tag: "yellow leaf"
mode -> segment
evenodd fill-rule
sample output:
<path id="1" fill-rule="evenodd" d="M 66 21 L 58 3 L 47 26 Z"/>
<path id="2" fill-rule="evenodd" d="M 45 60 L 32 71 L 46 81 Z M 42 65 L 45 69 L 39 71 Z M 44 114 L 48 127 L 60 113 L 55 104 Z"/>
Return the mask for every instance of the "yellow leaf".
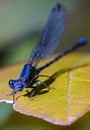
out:
<path id="1" fill-rule="evenodd" d="M 80 62 L 80 61 L 82 54 L 77 54 L 73 53 L 66 56 L 45 69 L 39 74 L 44 75 L 50 76 L 50 78 L 46 77 L 39 77 L 40 80 L 45 82 L 45 83 L 52 89 L 48 92 L 47 88 L 45 88 L 41 85 L 37 85 L 37 91 L 33 97 L 31 101 L 30 98 L 30 94 L 32 89 L 25 89 L 21 92 L 19 92 L 15 95 L 16 101 L 14 105 L 13 106 L 14 110 L 24 114 L 29 115 L 35 116 L 43 119 L 55 124 L 64 125 L 69 125 L 90 110 L 90 55 L 87 55 L 87 59 L 83 57 L 83 61 Z M 6 96 L 13 91 L 8 87 L 8 81 L 11 79 L 17 79 L 20 71 L 23 66 L 25 63 L 20 63 L 0 70 L 0 98 L 1 102 L 4 101 L 11 103 L 12 103 L 12 96 Z M 44 64 L 51 59 L 51 58 L 41 62 L 40 65 Z"/>

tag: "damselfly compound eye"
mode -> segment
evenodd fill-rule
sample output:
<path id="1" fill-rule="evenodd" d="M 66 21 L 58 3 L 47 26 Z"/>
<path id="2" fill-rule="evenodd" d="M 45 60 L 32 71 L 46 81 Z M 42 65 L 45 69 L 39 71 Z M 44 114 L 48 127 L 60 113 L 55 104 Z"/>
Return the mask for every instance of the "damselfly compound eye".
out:
<path id="1" fill-rule="evenodd" d="M 15 88 L 14 84 L 14 80 L 11 79 L 9 82 L 9 87 L 13 89 Z"/>

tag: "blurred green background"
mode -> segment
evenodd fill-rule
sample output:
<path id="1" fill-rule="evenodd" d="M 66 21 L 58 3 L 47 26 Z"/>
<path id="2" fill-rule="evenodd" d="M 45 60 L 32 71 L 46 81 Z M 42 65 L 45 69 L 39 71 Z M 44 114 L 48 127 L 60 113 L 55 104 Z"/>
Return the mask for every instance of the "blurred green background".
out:
<path id="1" fill-rule="evenodd" d="M 53 6 L 54 6 L 58 3 L 60 3 L 64 5 L 67 9 L 68 15 L 68 19 L 67 26 L 65 32 L 63 36 L 62 43 L 59 50 L 56 51 L 60 51 L 68 47 L 75 42 L 78 38 L 83 37 L 85 37 L 88 41 L 90 44 L 90 0 L 60 0 L 30 0 L 0 0 L 0 66 L 1 68 L 8 65 L 15 63 L 19 61 L 26 60 L 28 59 L 34 45 L 38 42 L 41 35 L 43 31 L 45 25 L 47 21 L 48 16 Z M 23 130 L 36 129 L 58 130 L 66 130 L 70 129 L 79 130 L 89 130 L 90 128 L 89 122 L 90 120 L 90 113 L 87 114 L 69 127 L 56 126 L 44 121 L 43 120 L 32 117 L 28 117 L 15 112 L 12 109 L 12 105 L 1 103 L 0 106 L 0 126 L 1 130 L 8 130 L 12 129 Z M 90 51 L 90 46 L 89 43 L 86 47 L 80 49 L 79 51 L 83 52 L 84 53 L 89 53 Z"/>

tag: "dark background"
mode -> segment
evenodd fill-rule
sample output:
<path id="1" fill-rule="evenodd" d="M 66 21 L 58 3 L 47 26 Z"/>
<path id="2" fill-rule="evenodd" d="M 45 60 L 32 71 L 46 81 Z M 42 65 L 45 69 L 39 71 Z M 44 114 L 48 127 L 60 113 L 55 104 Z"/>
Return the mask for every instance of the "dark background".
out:
<path id="1" fill-rule="evenodd" d="M 90 0 L 67 0 L 37 0 L 38 1 L 30 0 L 3 0 L 5 1 L 0 1 L 0 64 L 1 68 L 8 65 L 15 63 L 19 61 L 26 60 L 28 59 L 33 47 L 38 41 L 43 31 L 45 25 L 47 21 L 48 16 L 53 6 L 54 6 L 58 3 L 60 3 L 64 5 L 67 9 L 68 15 L 68 20 L 66 29 L 64 35 L 63 34 L 62 44 L 60 44 L 60 48 L 55 52 L 61 51 L 66 48 L 73 44 L 77 39 L 81 37 L 85 37 L 88 41 L 88 45 L 82 49 L 80 51 L 84 53 L 90 53 Z M 69 127 L 63 127 L 55 126 L 40 119 L 29 117 L 22 115 L 13 111 L 11 105 L 6 105 L 5 103 L 1 103 L 3 104 L 0 104 L 0 126 L 2 130 L 15 129 L 20 129 L 24 130 L 32 128 L 33 129 L 66 129 L 88 130 L 90 129 L 89 120 L 90 122 L 90 113 L 87 114 L 82 118 L 71 126 Z"/>

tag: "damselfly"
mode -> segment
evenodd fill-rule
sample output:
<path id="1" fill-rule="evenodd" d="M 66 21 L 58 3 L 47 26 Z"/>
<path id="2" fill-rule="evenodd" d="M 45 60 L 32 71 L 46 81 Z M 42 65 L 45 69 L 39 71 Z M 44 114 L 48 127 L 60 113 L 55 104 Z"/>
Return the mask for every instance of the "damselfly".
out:
<path id="1" fill-rule="evenodd" d="M 42 70 L 49 66 L 56 61 L 68 53 L 76 49 L 82 45 L 84 45 L 88 42 L 83 38 L 79 39 L 75 44 L 63 52 L 59 53 L 56 57 L 47 63 L 42 66 L 38 68 L 36 68 L 38 64 L 41 60 L 50 56 L 55 50 L 58 46 L 60 42 L 62 35 L 64 31 L 65 26 L 67 18 L 67 13 L 66 9 L 62 5 L 58 4 L 52 10 L 49 17 L 46 27 L 42 36 L 40 40 L 33 50 L 29 59 L 27 63 L 28 64 L 25 64 L 20 74 L 18 79 L 12 80 L 12 78 L 9 82 L 9 87 L 13 89 L 13 92 L 10 94 L 13 95 L 13 102 L 14 100 L 14 96 L 18 91 L 22 91 L 25 88 L 33 88 L 33 90 L 30 96 L 31 99 L 36 90 L 36 88 L 35 84 L 39 82 L 45 87 L 49 89 L 49 87 L 43 82 L 38 79 L 39 75 L 39 74 L 41 71 Z"/>

